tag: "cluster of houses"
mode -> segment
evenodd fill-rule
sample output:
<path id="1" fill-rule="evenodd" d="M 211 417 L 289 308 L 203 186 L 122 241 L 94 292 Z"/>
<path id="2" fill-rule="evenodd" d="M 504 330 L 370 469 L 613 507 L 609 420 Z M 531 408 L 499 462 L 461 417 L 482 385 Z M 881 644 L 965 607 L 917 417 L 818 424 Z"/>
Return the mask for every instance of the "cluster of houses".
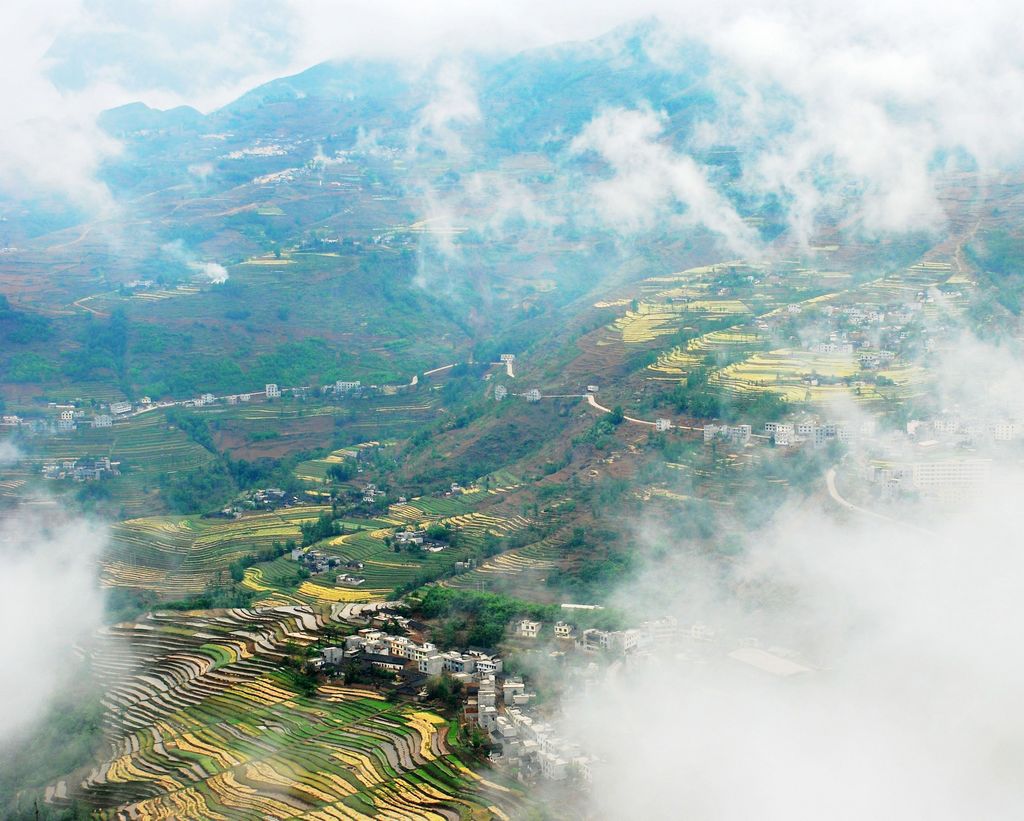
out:
<path id="1" fill-rule="evenodd" d="M 482 650 L 441 651 L 431 642 L 418 643 L 404 635 L 394 635 L 369 626 L 346 638 L 343 645 L 325 648 L 322 655 L 322 667 L 340 667 L 351 660 L 414 679 L 438 676 L 446 672 L 465 685 L 502 672 L 503 663 L 500 657 Z M 395 616 L 393 622 L 400 627 L 408 620 Z"/>
<path id="2" fill-rule="evenodd" d="M 926 292 L 919 292 L 914 302 L 874 308 L 860 305 L 824 305 L 820 311 L 836 328 L 814 341 L 805 342 L 804 347 L 814 353 L 824 354 L 857 355 L 861 368 L 868 370 L 884 368 L 896 358 L 897 352 L 888 348 L 898 348 L 910 336 L 906 326 L 919 316 L 924 304 L 932 301 L 932 297 Z M 802 314 L 803 310 L 800 305 L 789 305 L 786 312 L 789 316 Z M 766 320 L 760 320 L 757 325 L 763 330 L 767 330 L 771 323 Z M 931 340 L 924 339 L 926 349 L 931 349 Z"/>
<path id="3" fill-rule="evenodd" d="M 561 619 L 554 624 L 552 630 L 554 638 L 562 642 L 571 642 L 575 650 L 584 653 L 604 653 L 626 655 L 662 642 L 675 636 L 677 632 L 677 622 L 673 619 L 665 619 L 642 622 L 639 627 L 613 631 L 594 628 L 589 628 L 579 631 L 573 623 Z M 518 637 L 532 640 L 541 637 L 544 632 L 544 626 L 542 622 L 522 618 L 513 625 L 513 632 Z"/>
<path id="4" fill-rule="evenodd" d="M 330 392 L 337 396 L 355 394 L 360 393 L 362 389 L 361 381 L 343 380 L 337 380 L 333 385 L 325 386 L 323 390 L 324 394 Z"/>
<path id="5" fill-rule="evenodd" d="M 1019 433 L 1015 420 L 972 417 L 962 417 L 956 414 L 947 414 L 928 420 L 912 420 L 906 424 L 907 435 L 920 444 L 927 444 L 931 441 L 951 441 L 967 443 L 973 443 L 986 440 L 997 442 L 1008 442 L 1016 440 Z"/>
<path id="6" fill-rule="evenodd" d="M 522 680 L 516 677 L 507 677 L 499 684 L 492 675 L 479 682 L 475 695 L 471 695 L 466 704 L 466 719 L 487 733 L 492 751 L 490 758 L 493 763 L 514 769 L 521 781 L 541 780 L 562 781 L 573 775 L 587 782 L 591 781 L 593 759 L 585 754 L 581 746 L 560 736 L 555 728 L 530 711 L 526 706 L 534 694 L 527 691 Z"/>
<path id="7" fill-rule="evenodd" d="M 463 705 L 464 718 L 487 735 L 492 749 L 492 761 L 514 767 L 523 781 L 541 778 L 564 781 L 573 771 L 588 779 L 590 760 L 583 756 L 578 746 L 559 737 L 551 727 L 525 709 L 535 695 L 527 689 L 521 677 L 504 675 L 502 658 L 485 651 L 469 649 L 442 652 L 431 642 L 418 643 L 406 636 L 390 634 L 372 627 L 363 629 L 346 638 L 343 645 L 326 648 L 319 663 L 321 669 L 357 662 L 386 672 L 413 679 L 438 676 L 445 673 L 463 684 L 466 699 Z"/>
<path id="8" fill-rule="evenodd" d="M 251 402 L 254 397 L 263 396 L 268 400 L 280 399 L 286 391 L 297 397 L 305 397 L 309 389 L 305 387 L 283 388 L 275 383 L 266 383 L 262 392 L 248 392 L 219 396 L 207 392 L 185 400 L 153 402 L 149 396 L 142 397 L 135 403 L 128 401 L 114 401 L 100 407 L 102 411 L 87 418 L 86 411 L 71 404 L 50 403 L 49 410 L 56 415 L 27 419 L 11 413 L 0 416 L 0 426 L 18 428 L 30 435 L 50 435 L 73 432 L 85 424 L 95 428 L 110 428 L 117 422 L 137 413 L 170 407 L 201 408 L 224 402 L 229 405 Z M 356 395 L 365 392 L 366 388 L 360 381 L 339 380 L 324 388 L 322 392 L 337 395 Z M 397 391 L 393 386 L 384 386 L 381 390 L 386 393 Z"/>
<path id="9" fill-rule="evenodd" d="M 50 417 L 28 419 L 12 414 L 0 416 L 0 426 L 18 429 L 30 435 L 54 434 L 75 432 L 81 425 L 96 428 L 109 428 L 113 426 L 114 417 L 106 413 L 99 413 L 87 418 L 86 411 L 71 405 L 53 405 L 52 409 L 56 411 L 56 416 Z"/>
<path id="10" fill-rule="evenodd" d="M 427 552 L 435 553 L 443 551 L 447 546 L 444 542 L 429 538 L 425 530 L 405 530 L 396 532 L 393 537 L 396 544 L 407 549 L 411 549 L 418 548 Z"/>
<path id="11" fill-rule="evenodd" d="M 862 350 L 858 357 L 859 366 L 864 370 L 878 370 L 890 366 L 896 358 L 896 352 L 887 349 L 871 350 Z"/>
<path id="12" fill-rule="evenodd" d="M 848 443 L 857 438 L 868 438 L 874 436 L 876 425 L 874 418 L 867 417 L 858 426 L 844 420 L 839 421 L 825 422 L 809 418 L 794 422 L 767 422 L 764 427 L 764 434 L 778 447 L 809 445 L 813 447 L 822 447 L 834 441 Z"/>
<path id="13" fill-rule="evenodd" d="M 298 497 L 280 488 L 262 488 L 249 491 L 246 497 L 246 501 L 252 504 L 246 506 L 255 509 L 273 510 L 282 507 L 287 507 L 298 502 Z"/>
<path id="14" fill-rule="evenodd" d="M 843 354 L 848 355 L 853 353 L 853 344 L 847 341 L 829 341 L 810 344 L 809 349 L 812 353 L 831 354 Z"/>
<path id="15" fill-rule="evenodd" d="M 913 455 L 909 455 L 903 447 L 888 456 L 867 461 L 863 466 L 862 477 L 885 497 L 909 493 L 933 500 L 954 501 L 976 497 L 988 487 L 991 479 L 991 459 L 971 454 L 978 446 L 990 453 L 993 448 L 1001 448 L 1018 439 L 1020 432 L 1015 420 L 1003 417 L 965 416 L 955 413 L 945 413 L 930 419 L 917 419 L 907 422 L 905 430 L 907 439 L 913 446 Z"/>
<path id="16" fill-rule="evenodd" d="M 377 487 L 376 483 L 367 483 L 362 490 L 362 502 L 365 504 L 375 504 L 380 500 L 386 498 L 386 491 Z"/>
<path id="17" fill-rule="evenodd" d="M 95 481 L 119 475 L 120 462 L 112 461 L 107 456 L 94 459 L 90 458 L 50 461 L 44 463 L 41 471 L 44 478 L 50 480 Z"/>
<path id="18" fill-rule="evenodd" d="M 346 571 L 363 570 L 363 563 L 356 561 L 344 562 L 340 558 L 328 555 L 319 551 L 302 548 L 296 548 L 291 551 L 290 558 L 311 574 L 317 575 L 336 570 L 344 566 Z M 348 572 L 338 574 L 335 580 L 339 584 L 356 587 L 365 583 L 365 578 Z"/>
<path id="19" fill-rule="evenodd" d="M 297 548 L 291 552 L 291 558 L 312 574 L 321 574 L 337 568 L 341 565 L 341 559 L 313 550 L 305 550 L 301 548 Z"/>
<path id="20" fill-rule="evenodd" d="M 703 428 L 703 441 L 707 443 L 718 441 L 724 441 L 738 445 L 745 445 L 750 442 L 752 434 L 752 425 L 744 424 L 732 426 L 728 425 L 705 424 Z"/>
<path id="21" fill-rule="evenodd" d="M 801 446 L 822 447 L 834 441 L 847 443 L 859 438 L 869 438 L 874 436 L 876 426 L 874 418 L 868 418 L 856 425 L 845 420 L 833 421 L 823 421 L 813 418 L 807 418 L 797 421 L 764 423 L 763 436 L 779 447 Z M 704 443 L 725 442 L 739 446 L 747 445 L 755 434 L 750 424 L 731 425 L 705 424 L 703 428 L 703 439 Z"/>

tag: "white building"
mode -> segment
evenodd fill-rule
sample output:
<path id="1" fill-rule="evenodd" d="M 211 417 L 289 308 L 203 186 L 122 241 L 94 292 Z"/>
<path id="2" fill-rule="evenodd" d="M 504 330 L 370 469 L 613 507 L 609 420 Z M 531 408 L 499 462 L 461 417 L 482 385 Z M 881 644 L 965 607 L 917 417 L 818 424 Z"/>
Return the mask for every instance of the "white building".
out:
<path id="1" fill-rule="evenodd" d="M 279 386 L 273 383 L 267 383 L 265 386 L 265 395 L 267 399 L 280 398 L 281 394 Z"/>
<path id="2" fill-rule="evenodd" d="M 497 401 L 501 401 L 505 399 L 508 393 L 507 388 L 503 385 L 498 384 L 494 390 L 494 399 Z"/>
<path id="3" fill-rule="evenodd" d="M 113 420 L 111 416 L 106 414 L 101 414 L 94 417 L 92 421 L 93 428 L 111 428 Z"/>
<path id="4" fill-rule="evenodd" d="M 353 381 L 337 380 L 334 385 L 334 392 L 337 394 L 348 393 L 361 387 L 361 381 L 357 380 Z"/>
<path id="5" fill-rule="evenodd" d="M 752 427 L 748 424 L 744 424 L 736 426 L 721 426 L 713 424 L 705 424 L 703 430 L 704 443 L 707 443 L 719 439 L 728 441 L 735 444 L 746 445 L 750 441 L 752 434 Z"/>
<path id="6" fill-rule="evenodd" d="M 594 652 L 600 650 L 625 654 L 633 652 L 642 644 L 643 636 L 640 630 L 634 629 L 619 631 L 605 631 L 594 628 L 586 629 L 577 639 L 576 644 L 577 648 L 586 652 Z"/>
<path id="7" fill-rule="evenodd" d="M 666 432 L 672 428 L 672 423 L 670 419 L 664 418 L 658 418 L 655 423 L 656 431 L 661 432 Z"/>
<path id="8" fill-rule="evenodd" d="M 477 675 L 494 675 L 503 671 L 503 662 L 501 658 L 497 656 L 488 656 L 482 653 L 470 653 L 470 655 L 475 655 L 476 660 L 475 666 Z"/>
<path id="9" fill-rule="evenodd" d="M 407 654 L 410 659 L 418 662 L 437 655 L 437 648 L 432 642 L 425 642 L 420 645 L 414 644 L 407 649 Z"/>
<path id="10" fill-rule="evenodd" d="M 749 666 L 757 671 L 781 678 L 804 675 L 811 673 L 811 669 L 788 658 L 753 647 L 742 647 L 729 653 L 728 657 L 733 660 Z"/>
<path id="11" fill-rule="evenodd" d="M 948 459 L 929 462 L 903 463 L 883 463 L 872 465 L 868 471 L 868 478 L 889 493 L 899 490 L 919 492 L 924 495 L 947 499 L 954 499 L 974 495 L 989 482 L 991 462 L 983 459 Z"/>
<path id="12" fill-rule="evenodd" d="M 539 634 L 542 623 L 526 619 L 522 619 L 517 623 L 516 628 L 517 635 L 524 638 L 535 639 Z"/>
<path id="13" fill-rule="evenodd" d="M 924 493 L 935 493 L 939 495 L 954 494 L 971 491 L 988 482 L 991 464 L 988 460 L 966 459 L 964 460 L 946 460 L 934 462 L 916 463 L 912 465 L 912 481 L 915 488 Z"/>
<path id="14" fill-rule="evenodd" d="M 990 422 L 987 427 L 990 434 L 995 441 L 1013 441 L 1016 437 L 1016 426 L 1014 422 L 1004 420 L 1000 421 Z"/>
<path id="15" fill-rule="evenodd" d="M 572 638 L 575 633 L 575 627 L 570 623 L 563 621 L 558 621 L 554 626 L 554 633 L 557 638 L 568 639 Z"/>
<path id="16" fill-rule="evenodd" d="M 653 644 L 661 644 L 668 643 L 675 639 L 679 633 L 678 621 L 673 617 L 666 617 L 659 619 L 645 622 L 641 624 L 640 629 L 644 636 L 644 641 Z"/>
<path id="17" fill-rule="evenodd" d="M 117 402 L 110 403 L 110 412 L 115 415 L 121 415 L 131 412 L 132 406 L 130 402 L 122 401 Z"/>
<path id="18" fill-rule="evenodd" d="M 770 422 L 765 424 L 765 434 L 770 436 L 775 444 L 779 446 L 786 446 L 792 444 L 795 438 L 795 431 L 793 423 L 786 423 Z"/>
<path id="19" fill-rule="evenodd" d="M 526 392 L 525 397 L 528 402 L 539 402 L 542 397 L 539 389 L 532 389 Z"/>
<path id="20" fill-rule="evenodd" d="M 476 668 L 476 659 L 473 657 L 466 656 L 456 651 L 450 651 L 442 654 L 444 662 L 444 670 L 453 673 L 465 673 L 472 674 Z"/>
<path id="21" fill-rule="evenodd" d="M 418 671 L 431 677 L 440 675 L 444 669 L 444 657 L 439 654 L 433 654 L 418 660 Z"/>

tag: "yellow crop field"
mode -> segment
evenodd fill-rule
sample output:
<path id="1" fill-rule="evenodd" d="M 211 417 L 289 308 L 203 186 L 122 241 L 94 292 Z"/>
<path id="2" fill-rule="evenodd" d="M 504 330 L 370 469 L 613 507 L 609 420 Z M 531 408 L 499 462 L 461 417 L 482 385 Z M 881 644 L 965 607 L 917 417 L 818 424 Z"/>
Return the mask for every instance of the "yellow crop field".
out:
<path id="1" fill-rule="evenodd" d="M 322 602 L 354 602 L 380 600 L 384 600 L 390 592 L 389 590 L 377 589 L 369 590 L 363 589 L 330 587 L 309 581 L 304 581 L 299 588 L 298 593 L 302 596 Z"/>
<path id="2" fill-rule="evenodd" d="M 760 337 L 758 333 L 733 327 L 710 332 L 690 340 L 684 349 L 678 346 L 660 354 L 656 362 L 647 367 L 652 371 L 655 379 L 663 378 L 682 379 L 693 368 L 700 364 L 702 356 L 716 350 L 723 350 L 729 347 L 744 347 L 758 344 Z"/>
<path id="3" fill-rule="evenodd" d="M 888 394 L 903 396 L 912 395 L 915 386 L 923 378 L 923 371 L 913 366 L 900 366 L 876 373 L 895 384 L 881 387 L 856 377 L 862 374 L 858 363 L 853 354 L 825 354 L 793 349 L 779 349 L 774 351 L 757 353 L 742 362 L 731 365 L 712 374 L 708 382 L 737 395 L 767 391 L 775 393 L 790 401 L 826 402 L 842 398 L 852 398 L 858 401 L 871 401 L 879 399 Z"/>
<path id="4" fill-rule="evenodd" d="M 621 333 L 623 343 L 638 344 L 652 341 L 659 337 L 675 333 L 681 320 L 687 317 L 723 315 L 739 316 L 750 312 L 746 304 L 738 300 L 696 299 L 688 302 L 656 302 L 642 301 L 638 303 L 637 310 L 630 310 L 613 322 L 613 328 Z"/>

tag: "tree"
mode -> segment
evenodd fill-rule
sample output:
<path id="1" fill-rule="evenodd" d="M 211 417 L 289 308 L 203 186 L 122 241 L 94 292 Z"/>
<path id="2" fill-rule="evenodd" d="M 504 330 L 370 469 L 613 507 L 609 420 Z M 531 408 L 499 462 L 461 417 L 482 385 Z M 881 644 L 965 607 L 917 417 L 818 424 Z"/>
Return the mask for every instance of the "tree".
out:
<path id="1" fill-rule="evenodd" d="M 328 477 L 334 481 L 340 483 L 348 481 L 356 475 L 356 470 L 349 459 L 339 463 L 333 464 L 328 467 L 326 472 Z"/>
<path id="2" fill-rule="evenodd" d="M 610 414 L 610 421 L 616 426 L 620 424 L 624 421 L 624 412 L 621 405 L 616 405 L 612 410 Z"/>

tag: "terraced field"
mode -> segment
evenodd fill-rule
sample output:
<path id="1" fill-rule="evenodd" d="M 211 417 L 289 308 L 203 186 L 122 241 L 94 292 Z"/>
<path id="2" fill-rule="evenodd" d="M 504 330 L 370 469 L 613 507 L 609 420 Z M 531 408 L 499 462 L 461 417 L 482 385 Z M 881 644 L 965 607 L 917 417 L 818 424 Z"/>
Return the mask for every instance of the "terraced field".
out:
<path id="1" fill-rule="evenodd" d="M 77 431 L 59 436 L 37 437 L 29 440 L 26 448 L 27 454 L 20 468 L 26 473 L 37 476 L 44 461 L 106 456 L 121 463 L 124 475 L 104 483 L 111 496 L 110 505 L 123 509 L 126 516 L 140 516 L 163 508 L 155 496 L 160 477 L 200 469 L 212 462 L 213 456 L 181 431 L 168 427 L 163 413 L 148 413 L 108 428 L 95 429 L 82 425 Z M 16 487 L 8 487 L 8 494 L 20 497 Z M 9 471 L 4 471 L 3 479 L 9 479 Z"/>
<path id="2" fill-rule="evenodd" d="M 301 538 L 299 527 L 302 522 L 313 520 L 330 508 L 316 506 L 303 506 L 272 512 L 249 515 L 237 520 L 205 519 L 195 516 L 161 516 L 128 520 L 112 527 L 109 547 L 102 563 L 101 581 L 108 586 L 125 586 L 154 590 L 169 598 L 178 598 L 203 591 L 211 581 L 217 581 L 232 561 L 271 545 L 275 541 Z"/>
<path id="3" fill-rule="evenodd" d="M 298 479 L 314 484 L 321 484 L 327 482 L 327 471 L 332 465 L 339 464 L 352 459 L 354 454 L 361 449 L 379 446 L 380 442 L 372 441 L 346 448 L 335 450 L 323 458 L 304 461 L 297 465 L 295 471 Z"/>
<path id="4" fill-rule="evenodd" d="M 300 431 L 317 418 L 323 418 L 326 425 L 332 416 L 339 426 L 354 432 L 364 431 L 363 436 L 377 438 L 390 438 L 405 434 L 434 419 L 437 413 L 437 398 L 427 392 L 355 398 L 336 403 L 312 399 L 308 401 L 241 404 L 232 406 L 218 404 L 196 410 L 203 415 L 220 421 L 226 431 L 249 434 L 274 430 L 286 436 L 290 430 Z"/>
<path id="5" fill-rule="evenodd" d="M 537 601 L 547 601 L 552 593 L 545 585 L 547 572 L 556 566 L 561 556 L 562 546 L 568 538 L 567 531 L 561 530 L 534 543 L 493 556 L 472 570 L 444 581 L 444 585 L 456 588 L 482 590 L 511 593 L 519 597 Z"/>
<path id="6" fill-rule="evenodd" d="M 145 620 L 111 627 L 92 654 L 92 666 L 104 682 L 108 752 L 90 771 L 73 774 L 47 788 L 46 801 L 59 805 L 78 800 L 90 805 L 99 819 L 349 819 L 354 818 L 417 819 L 504 818 L 521 806 L 522 794 L 469 767 L 446 720 L 429 712 L 389 704 L 372 691 L 323 684 L 312 698 L 300 695 L 294 679 L 279 667 L 289 649 L 316 642 L 323 622 L 307 607 L 278 607 L 262 609 L 150 614 Z"/>
<path id="7" fill-rule="evenodd" d="M 740 326 L 709 332 L 688 341 L 685 347 L 675 347 L 660 354 L 656 362 L 647 367 L 654 375 L 650 378 L 674 381 L 684 378 L 689 371 L 701 364 L 705 356 L 712 353 L 728 355 L 735 352 L 747 350 L 758 345 L 761 338 L 756 329 Z"/>
<path id="8" fill-rule="evenodd" d="M 398 511 L 389 511 L 389 518 L 394 514 L 396 523 L 412 526 L 421 526 L 435 521 L 449 524 L 458 534 L 458 544 L 436 552 L 418 551 L 411 553 L 404 551 L 397 552 L 382 540 L 392 532 L 386 529 L 347 534 L 320 544 L 316 547 L 347 562 L 361 562 L 364 566 L 355 573 L 366 580 L 357 588 L 336 587 L 312 580 L 301 585 L 296 595 L 319 601 L 354 601 L 386 598 L 395 588 L 423 578 L 440 576 L 449 571 L 456 562 L 465 558 L 481 546 L 488 533 L 502 538 L 528 525 L 529 521 L 521 516 L 503 517 L 474 512 L 451 516 L 425 516 L 420 508 L 411 503 L 397 507 Z M 430 499 L 432 503 L 449 501 Z M 435 508 L 449 506 L 437 504 Z"/>
<path id="9" fill-rule="evenodd" d="M 101 457 L 108 456 L 113 460 L 120 461 L 134 472 L 155 477 L 170 473 L 195 470 L 209 464 L 214 457 L 180 430 L 169 428 L 163 414 L 154 412 L 132 418 L 129 422 L 117 424 L 110 428 L 81 428 L 75 432 L 64 436 L 33 439 L 30 461 L 33 465 L 55 459 L 73 459 L 89 456 Z"/>
<path id="10" fill-rule="evenodd" d="M 892 381 L 893 385 L 877 386 L 859 378 L 860 368 L 853 354 L 820 354 L 794 349 L 781 349 L 755 354 L 744 361 L 724 368 L 712 374 L 708 383 L 721 387 L 733 396 L 764 391 L 775 393 L 791 401 L 827 402 L 848 397 L 860 402 L 875 401 L 889 395 L 905 398 L 916 394 L 924 377 L 923 369 L 909 365 L 898 365 L 876 372 L 878 376 Z M 850 385 L 843 381 L 830 382 L 829 380 L 850 380 Z"/>
<path id="11" fill-rule="evenodd" d="M 640 302 L 636 310 L 630 310 L 614 322 L 614 327 L 622 334 L 622 341 L 627 344 L 635 344 L 653 341 L 659 337 L 674 334 L 682 322 L 712 317 L 726 317 L 738 319 L 744 316 L 750 316 L 750 307 L 738 300 L 699 299 L 686 302 Z"/>

